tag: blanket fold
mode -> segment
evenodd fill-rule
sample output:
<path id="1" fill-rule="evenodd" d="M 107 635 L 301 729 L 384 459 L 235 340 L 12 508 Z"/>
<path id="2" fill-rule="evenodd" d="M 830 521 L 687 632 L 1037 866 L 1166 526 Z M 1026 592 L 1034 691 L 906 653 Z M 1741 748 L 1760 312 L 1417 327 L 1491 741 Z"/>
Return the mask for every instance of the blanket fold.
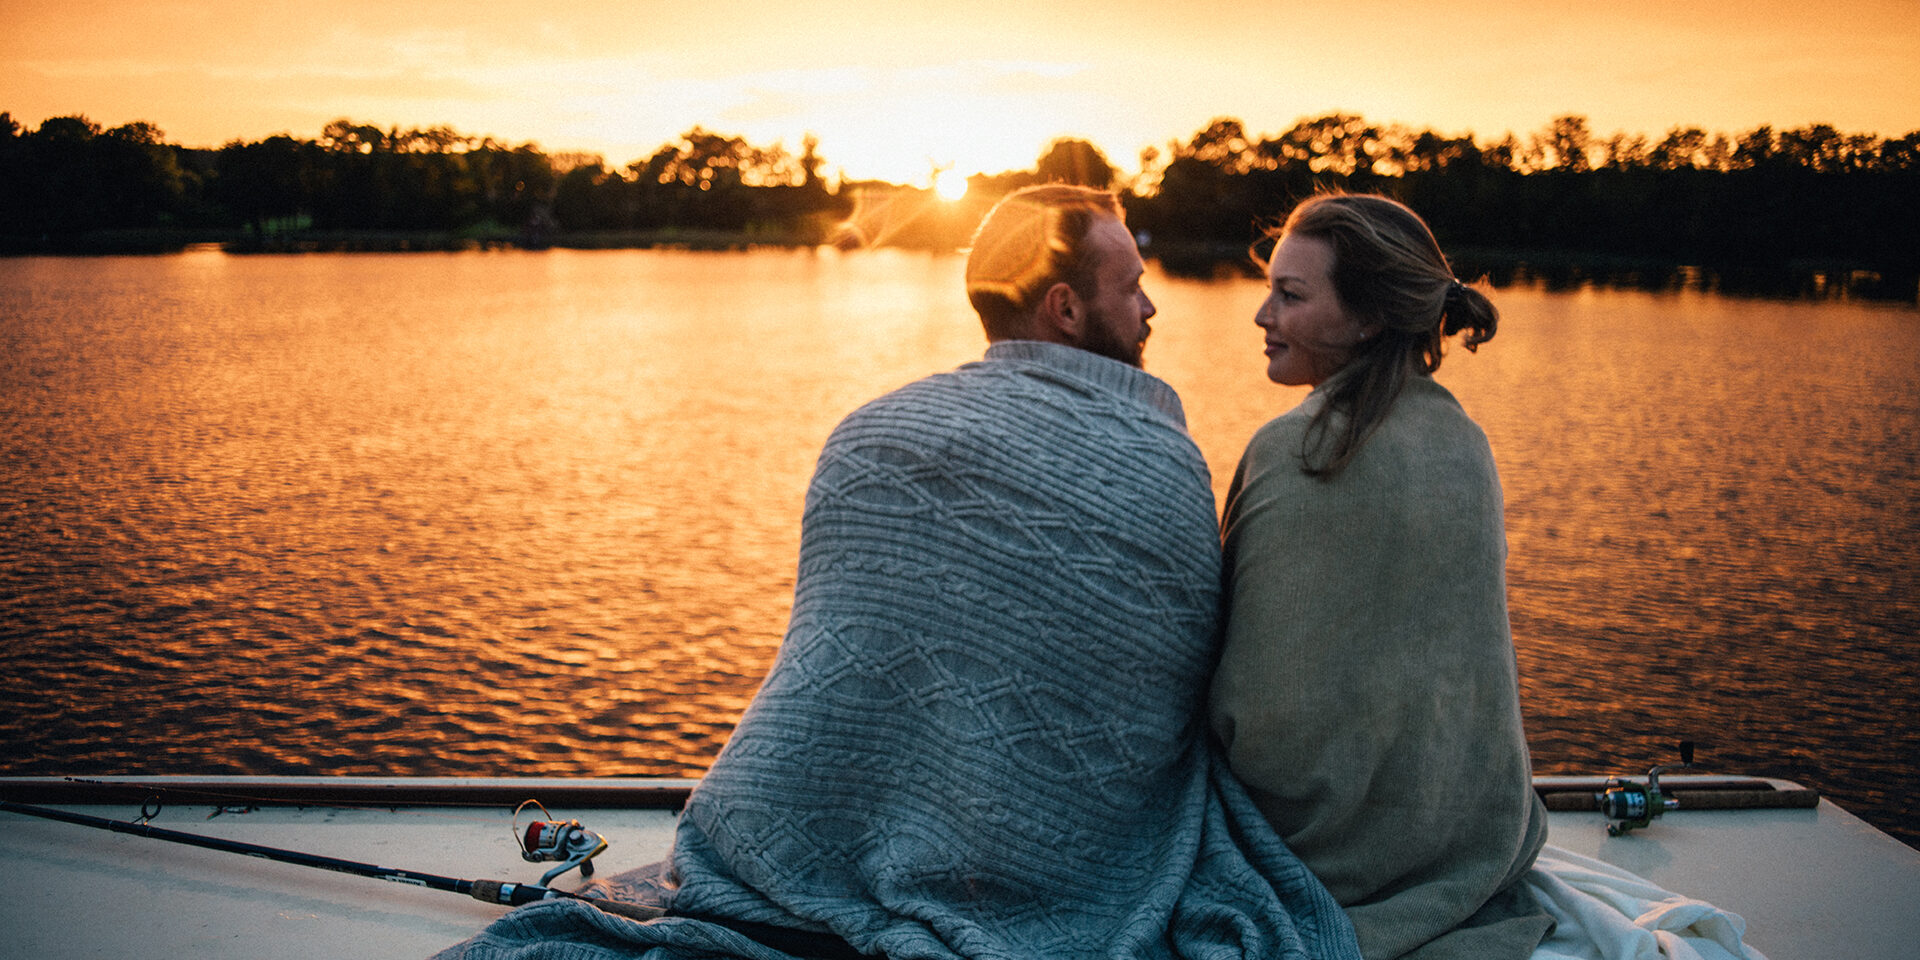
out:
<path id="1" fill-rule="evenodd" d="M 1553 934 L 1535 950 L 1530 960 L 1767 960 L 1758 950 L 1744 944 L 1745 919 L 1701 900 L 1664 890 L 1650 881 L 1610 864 L 1549 845 L 1542 850 L 1524 883 L 1557 923 Z"/>
<path id="2" fill-rule="evenodd" d="M 793 614 L 776 663 L 725 749 L 686 805 L 673 850 L 673 911 L 835 934 L 866 954 L 904 958 L 1338 958 L 1359 960 L 1350 925 L 1337 903 L 1281 842 L 1208 744 L 1200 711 L 1214 655 L 1219 596 L 1218 530 L 1207 469 L 1169 387 L 1135 368 L 1063 346 L 1017 342 L 994 344 L 984 360 L 913 383 L 852 413 L 825 444 L 806 503 Z M 557 936 L 575 922 L 546 904 L 516 912 L 448 957 L 545 957 L 528 936 Z M 620 934 L 671 956 L 763 957 L 759 947 L 707 931 L 693 944 L 687 920 L 632 925 Z"/>
<path id="3" fill-rule="evenodd" d="M 1532 791 L 1506 600 L 1503 501 L 1489 442 L 1448 391 L 1428 377 L 1415 377 L 1345 470 L 1326 481 L 1301 472 L 1307 445 L 1339 432 L 1340 414 L 1323 436 L 1310 427 L 1326 400 L 1326 385 L 1255 433 L 1240 464 L 1226 503 L 1225 555 L 1231 610 L 1209 711 L 1236 774 L 1280 833 L 1346 908 L 1368 960 L 1522 960 L 1546 932 L 1550 922 L 1517 885 L 1546 836 L 1546 811 Z"/>

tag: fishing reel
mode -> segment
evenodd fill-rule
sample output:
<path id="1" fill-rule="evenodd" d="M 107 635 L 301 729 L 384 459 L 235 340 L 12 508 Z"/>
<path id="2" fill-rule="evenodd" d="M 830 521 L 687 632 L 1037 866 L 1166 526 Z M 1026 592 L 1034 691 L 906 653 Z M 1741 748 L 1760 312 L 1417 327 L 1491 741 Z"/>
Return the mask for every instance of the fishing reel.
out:
<path id="1" fill-rule="evenodd" d="M 526 800 L 514 812 L 513 829 L 524 859 L 529 862 L 563 861 L 543 874 L 539 884 L 545 886 L 564 873 L 578 866 L 582 877 L 591 877 L 594 871 L 591 859 L 608 848 L 608 841 L 595 832 L 585 829 L 577 819 L 562 821 L 553 820 L 547 810 L 537 800 Z M 544 819 L 531 821 L 523 832 L 518 826 L 518 815 L 530 805 L 537 807 Z"/>
<path id="2" fill-rule="evenodd" d="M 1645 786 L 1613 777 L 1600 797 L 1601 812 L 1610 822 L 1607 827 L 1608 836 L 1622 836 L 1634 829 L 1647 827 L 1657 817 L 1680 806 L 1678 799 L 1664 794 L 1659 783 L 1660 774 L 1669 770 L 1692 766 L 1695 747 L 1693 741 L 1682 741 L 1679 745 L 1681 760 L 1680 764 L 1662 765 L 1650 768 Z"/>

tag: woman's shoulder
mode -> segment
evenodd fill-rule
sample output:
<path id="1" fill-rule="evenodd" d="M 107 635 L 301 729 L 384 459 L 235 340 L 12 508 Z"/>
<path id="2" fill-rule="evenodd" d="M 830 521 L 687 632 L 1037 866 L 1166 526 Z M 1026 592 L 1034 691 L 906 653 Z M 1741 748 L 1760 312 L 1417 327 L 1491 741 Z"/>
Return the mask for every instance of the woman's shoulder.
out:
<path id="1" fill-rule="evenodd" d="M 1462 485 L 1497 486 L 1497 470 L 1488 438 L 1450 391 L 1426 376 L 1411 379 L 1387 417 L 1382 420 L 1350 466 L 1356 476 L 1387 482 L 1412 483 L 1418 486 L 1444 487 Z"/>
<path id="2" fill-rule="evenodd" d="M 1393 426 L 1418 431 L 1448 425 L 1478 433 L 1479 429 L 1452 393 L 1429 376 L 1416 376 L 1409 379 L 1376 430 Z M 1290 444 L 1296 446 L 1310 429 L 1334 433 L 1343 423 L 1345 414 L 1338 410 L 1328 411 L 1325 423 L 1315 427 L 1315 420 L 1325 405 L 1323 392 L 1317 389 L 1292 409 L 1268 421 L 1255 431 L 1248 448 L 1272 449 Z"/>
<path id="3" fill-rule="evenodd" d="M 1391 471 L 1404 468 L 1407 463 L 1458 459 L 1491 460 L 1486 435 L 1451 392 L 1428 376 L 1411 377 L 1387 414 L 1380 420 L 1362 444 L 1354 462 L 1341 472 L 1363 477 L 1383 467 Z M 1241 471 L 1296 479 L 1310 442 L 1324 442 L 1344 428 L 1343 413 L 1331 410 L 1320 425 L 1314 422 L 1323 405 L 1317 392 L 1289 411 L 1268 421 L 1255 431 L 1241 459 Z"/>
<path id="4" fill-rule="evenodd" d="M 1485 434 L 1453 393 L 1429 376 L 1418 376 L 1409 379 L 1393 408 L 1382 422 L 1383 432 L 1412 434 L 1415 438 L 1435 439 L 1435 435 L 1456 440 L 1473 439 L 1484 445 Z"/>
<path id="5" fill-rule="evenodd" d="M 1249 442 L 1249 453 L 1257 448 L 1270 449 L 1290 443 L 1294 449 L 1305 434 L 1324 405 L 1323 396 L 1318 390 L 1309 395 L 1293 408 L 1267 421 L 1257 429 Z"/>

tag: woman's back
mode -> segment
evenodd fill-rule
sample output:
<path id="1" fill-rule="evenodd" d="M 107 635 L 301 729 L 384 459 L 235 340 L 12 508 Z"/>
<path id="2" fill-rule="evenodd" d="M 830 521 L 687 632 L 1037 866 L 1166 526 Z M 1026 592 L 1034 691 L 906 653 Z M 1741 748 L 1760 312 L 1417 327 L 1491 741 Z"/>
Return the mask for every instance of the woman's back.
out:
<path id="1" fill-rule="evenodd" d="M 1529 868 L 1545 837 L 1545 812 L 1532 792 L 1505 598 L 1503 503 L 1487 439 L 1446 390 L 1428 377 L 1413 377 L 1349 462 L 1327 480 L 1302 471 L 1310 426 L 1327 390 L 1262 428 L 1251 443 L 1229 494 L 1224 523 L 1230 610 L 1223 658 L 1214 682 L 1211 717 L 1235 771 L 1280 833 L 1349 911 L 1367 957 L 1525 956 L 1544 934 L 1544 919 L 1496 897 Z M 1337 420 L 1313 438 L 1339 435 Z"/>

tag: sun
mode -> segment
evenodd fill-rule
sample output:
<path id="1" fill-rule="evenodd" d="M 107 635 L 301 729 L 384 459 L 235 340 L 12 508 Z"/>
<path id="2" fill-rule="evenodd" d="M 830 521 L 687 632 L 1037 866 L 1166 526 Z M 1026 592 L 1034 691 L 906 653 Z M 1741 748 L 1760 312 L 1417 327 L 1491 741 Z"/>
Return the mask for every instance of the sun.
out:
<path id="1" fill-rule="evenodd" d="M 823 156 L 855 180 L 877 180 L 932 190 L 947 198 L 964 193 L 966 175 L 1030 169 L 1057 133 L 1058 114 L 1005 91 L 973 91 L 962 78 L 943 73 L 933 77 L 912 74 L 862 78 L 860 87 L 835 96 L 806 100 L 804 115 L 782 116 L 788 127 L 811 131 L 819 140 Z M 761 140 L 793 137 L 770 123 Z"/>
<path id="2" fill-rule="evenodd" d="M 964 198 L 969 189 L 967 178 L 950 170 L 942 170 L 935 175 L 933 186 L 935 192 L 943 201 L 956 202 Z"/>

